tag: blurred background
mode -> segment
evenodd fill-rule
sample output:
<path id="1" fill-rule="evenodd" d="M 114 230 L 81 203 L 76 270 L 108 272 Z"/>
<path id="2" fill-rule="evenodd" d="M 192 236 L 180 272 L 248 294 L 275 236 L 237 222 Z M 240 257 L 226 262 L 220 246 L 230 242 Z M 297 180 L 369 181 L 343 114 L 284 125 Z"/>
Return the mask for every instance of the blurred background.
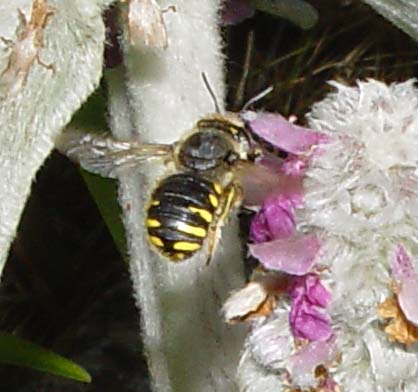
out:
<path id="1" fill-rule="evenodd" d="M 108 230 L 78 168 L 55 151 L 39 172 L 20 224 L 18 234 L 11 249 L 0 289 L 0 330 L 10 332 L 42 345 L 81 364 L 93 377 L 92 384 L 82 384 L 23 368 L 0 365 L 0 391 L 49 392 L 55 391 L 112 392 L 149 391 L 148 379 L 139 334 L 139 315 L 135 308 L 127 265 Z M 404 81 L 418 74 L 417 44 L 362 2 L 345 0 L 308 0 L 319 12 L 319 21 L 312 29 L 304 31 L 287 21 L 261 12 L 237 25 L 223 28 L 227 61 L 228 109 L 238 111 L 247 100 L 271 85 L 275 90 L 256 104 L 254 108 L 280 112 L 284 116 L 295 115 L 302 124 L 310 106 L 333 90 L 326 81 L 333 80 L 352 85 L 357 79 L 374 78 L 387 82 Z M 100 87 L 78 115 L 94 123 L 106 122 L 106 86 L 104 81 Z M 109 30 L 109 45 L 116 42 L 117 27 L 111 10 L 106 16 Z M 107 67 L 115 66 L 120 59 L 116 47 L 109 46 L 107 53 Z M 242 215 L 242 239 L 245 244 L 247 215 Z M 107 183 L 106 188 L 111 197 L 117 193 L 115 184 Z"/>

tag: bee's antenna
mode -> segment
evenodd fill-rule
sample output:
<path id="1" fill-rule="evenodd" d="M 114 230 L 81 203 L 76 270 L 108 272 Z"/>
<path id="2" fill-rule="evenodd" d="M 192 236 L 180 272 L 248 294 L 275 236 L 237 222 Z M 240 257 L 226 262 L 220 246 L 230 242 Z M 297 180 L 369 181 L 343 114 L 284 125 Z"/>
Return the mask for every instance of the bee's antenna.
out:
<path id="1" fill-rule="evenodd" d="M 216 96 L 211 87 L 205 73 L 203 71 L 202 73 L 202 78 L 207 89 L 213 101 L 215 108 L 216 113 L 221 113 L 221 112 Z"/>
<path id="2" fill-rule="evenodd" d="M 274 89 L 274 87 L 272 86 L 270 86 L 258 94 L 247 101 L 241 110 L 241 111 L 245 111 L 248 107 L 259 100 L 263 98 L 267 95 L 271 93 Z"/>

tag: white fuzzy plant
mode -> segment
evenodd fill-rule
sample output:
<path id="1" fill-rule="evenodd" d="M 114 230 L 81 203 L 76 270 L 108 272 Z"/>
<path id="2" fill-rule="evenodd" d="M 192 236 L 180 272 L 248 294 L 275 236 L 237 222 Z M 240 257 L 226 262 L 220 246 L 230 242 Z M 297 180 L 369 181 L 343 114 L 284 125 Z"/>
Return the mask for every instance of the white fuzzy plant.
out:
<path id="1" fill-rule="evenodd" d="M 295 210 L 297 236 L 303 234 L 316 236 L 321 244 L 312 272 L 325 284 L 330 300 L 327 310 L 330 317 L 331 337 L 323 340 L 314 334 L 322 328 L 322 324 L 307 317 L 304 324 L 311 335 L 302 339 L 296 335 L 297 322 L 290 315 L 290 308 L 297 307 L 297 303 L 289 304 L 289 295 L 279 295 L 273 310 L 250 321 L 252 329 L 245 342 L 239 369 L 240 389 L 244 391 L 341 392 L 412 392 L 418 390 L 418 228 L 418 116 L 418 89 L 414 86 L 415 80 L 389 85 L 370 79 L 351 87 L 332 82 L 337 90 L 313 106 L 308 116 L 309 125 L 329 138 L 312 158 L 303 177 L 302 203 Z M 259 300 L 260 279 L 254 281 L 230 297 L 224 308 L 227 320 L 236 320 L 236 315 L 244 316 L 250 307 L 263 302 L 269 287 L 278 287 L 284 276 L 271 273 L 270 280 L 266 280 Z M 309 315 L 316 305 L 314 293 L 319 297 L 318 286 L 310 294 L 312 299 L 304 309 Z M 281 262 L 289 258 L 289 266 L 299 263 L 289 247 L 289 254 L 282 253 Z M 319 365 L 327 367 L 326 385 L 316 371 Z M 282 271 L 282 263 L 274 267 L 274 260 L 269 268 Z M 290 245 L 292 238 L 285 238 Z M 273 246 L 275 241 L 265 243 Z"/>
<path id="2" fill-rule="evenodd" d="M 0 170 L 3 180 L 0 185 L 1 204 L 0 209 L 0 266 L 3 266 L 34 175 L 53 147 L 58 135 L 74 113 L 97 86 L 102 73 L 102 60 L 105 37 L 101 14 L 112 1 L 21 0 L 17 2 L 0 1 L 0 33 L 2 40 L 0 63 L 1 76 L 0 119 L 1 133 Z M 123 208 L 134 292 L 141 314 L 142 334 L 150 371 L 152 388 L 156 391 L 232 391 L 236 389 L 234 373 L 238 363 L 241 338 L 239 331 L 224 324 L 218 313 L 228 293 L 244 281 L 236 223 L 232 222 L 230 230 L 225 230 L 216 255 L 209 266 L 205 266 L 206 256 L 198 257 L 183 264 L 173 265 L 150 250 L 144 232 L 144 207 L 157 178 L 165 174 L 163 165 L 146 166 L 120 178 L 120 202 Z M 201 78 L 202 71 L 206 74 L 221 106 L 225 91 L 223 79 L 223 60 L 219 27 L 219 1 L 210 0 L 186 1 L 177 0 L 174 10 L 163 15 L 168 37 L 167 48 L 132 45 L 131 40 L 123 39 L 124 65 L 108 73 L 110 126 L 116 139 L 136 138 L 144 142 L 172 143 L 193 126 L 199 118 L 215 110 L 214 104 Z M 141 18 L 153 15 L 127 14 L 133 34 Z M 142 4 L 138 1 L 120 3 L 123 9 Z M 160 6 L 162 10 L 173 5 L 172 1 L 161 1 Z M 159 5 L 148 1 L 157 13 Z M 222 247 L 227 240 L 229 247 Z"/>
<path id="3" fill-rule="evenodd" d="M 336 142 L 328 147 L 307 172 L 305 206 L 298 217 L 301 230 L 314 230 L 324 241 L 324 257 L 322 261 L 330 270 L 324 274 L 333 296 L 330 312 L 337 338 L 337 345 L 341 351 L 341 358 L 332 375 L 344 391 L 356 392 L 365 391 L 414 391 L 418 389 L 418 355 L 416 335 L 417 322 L 415 313 L 417 288 L 418 204 L 418 159 L 416 154 L 418 147 L 418 92 L 413 80 L 388 86 L 380 82 L 371 80 L 366 82 L 359 82 L 357 87 L 348 87 L 335 83 L 337 91 L 313 107 L 309 117 L 310 126 L 336 137 Z M 382 304 L 396 292 L 404 316 L 393 316 L 400 328 L 384 328 Z M 397 263 L 402 264 L 400 270 L 409 270 L 413 290 L 405 280 L 398 281 Z"/>

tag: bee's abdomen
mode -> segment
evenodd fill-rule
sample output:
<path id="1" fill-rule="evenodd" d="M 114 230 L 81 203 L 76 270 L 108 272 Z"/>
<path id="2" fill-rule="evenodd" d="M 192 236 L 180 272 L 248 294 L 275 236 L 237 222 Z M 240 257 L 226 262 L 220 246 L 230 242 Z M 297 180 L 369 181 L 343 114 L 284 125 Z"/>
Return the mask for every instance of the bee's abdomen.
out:
<path id="1" fill-rule="evenodd" d="M 215 212 L 219 204 L 220 189 L 218 185 L 200 176 L 189 173 L 183 173 L 170 176 L 161 181 L 152 194 L 151 201 L 148 211 L 146 222 L 150 242 L 162 253 L 173 261 L 179 261 L 189 258 L 202 247 L 204 241 L 208 234 L 209 226 L 215 218 Z"/>

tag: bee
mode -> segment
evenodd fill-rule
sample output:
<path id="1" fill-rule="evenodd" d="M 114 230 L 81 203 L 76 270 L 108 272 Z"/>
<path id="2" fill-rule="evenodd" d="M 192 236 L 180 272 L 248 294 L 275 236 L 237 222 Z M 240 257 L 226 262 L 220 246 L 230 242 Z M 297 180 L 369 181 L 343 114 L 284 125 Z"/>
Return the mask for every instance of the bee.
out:
<path id="1" fill-rule="evenodd" d="M 283 152 L 256 135 L 238 113 L 229 112 L 221 113 L 216 97 L 204 73 L 202 78 L 215 106 L 216 113 L 208 115 L 198 120 L 194 127 L 176 142 L 170 145 L 164 144 L 146 144 L 135 141 L 126 142 L 118 141 L 110 137 L 87 135 L 64 134 L 58 142 L 57 146 L 63 153 L 89 171 L 106 177 L 117 178 L 123 170 L 133 168 L 140 164 L 157 158 L 174 165 L 175 173 L 164 176 L 157 183 L 151 194 L 146 210 L 145 226 L 147 230 L 148 240 L 155 250 L 171 261 L 178 262 L 188 259 L 201 250 L 207 241 L 207 264 L 213 256 L 221 229 L 232 210 L 241 206 L 243 198 L 242 179 L 246 172 L 256 178 L 266 175 L 263 171 L 256 172 L 254 163 L 256 159 L 267 152 L 283 159 Z M 270 87 L 251 99 L 244 105 L 243 110 L 272 91 L 273 87 Z"/>
<path id="2" fill-rule="evenodd" d="M 190 132 L 172 145 L 160 144 L 142 144 L 138 142 L 121 142 L 108 137 L 93 136 L 89 134 L 75 138 L 73 134 L 68 141 L 61 140 L 61 149 L 72 159 L 80 163 L 83 168 L 103 176 L 115 178 L 126 168 L 131 168 L 153 159 L 161 159 L 174 164 L 174 173 L 163 176 L 152 191 L 146 210 L 145 224 L 149 242 L 155 250 L 171 261 L 178 262 L 188 259 L 202 249 L 206 242 L 209 262 L 214 252 L 220 229 L 232 210 L 241 204 L 242 192 L 238 174 L 248 162 L 252 162 L 259 153 L 251 139 L 250 133 L 245 123 L 236 113 L 216 113 L 201 118 Z"/>

